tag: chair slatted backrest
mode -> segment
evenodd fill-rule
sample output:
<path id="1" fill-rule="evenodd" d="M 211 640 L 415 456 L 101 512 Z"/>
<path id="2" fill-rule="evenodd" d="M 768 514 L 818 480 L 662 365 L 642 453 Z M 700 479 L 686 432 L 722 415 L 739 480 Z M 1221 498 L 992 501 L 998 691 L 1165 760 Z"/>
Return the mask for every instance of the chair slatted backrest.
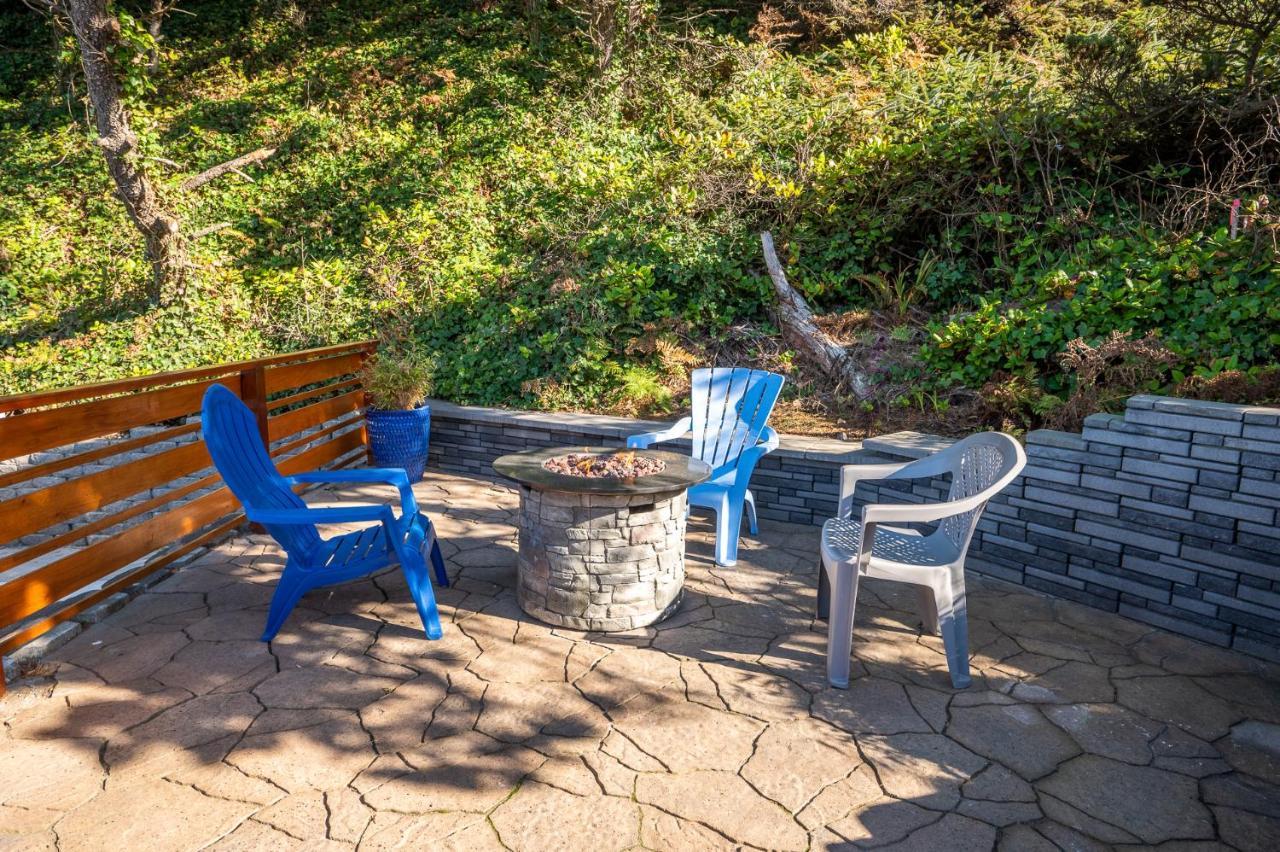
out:
<path id="1" fill-rule="evenodd" d="M 1019 473 L 1025 462 L 1025 454 L 1015 439 L 1002 433 L 990 432 L 971 435 L 944 451 L 951 456 L 951 481 L 948 500 L 959 500 L 986 492 L 989 498 L 999 492 Z M 983 506 L 972 511 L 942 520 L 941 528 L 957 547 L 965 550 Z"/>
<path id="2" fill-rule="evenodd" d="M 735 465 L 742 452 L 757 443 L 777 399 L 784 381 L 782 376 L 766 371 L 741 368 L 700 368 L 692 372 L 692 455 L 712 465 L 713 475 Z"/>
<path id="3" fill-rule="evenodd" d="M 260 434 L 252 411 L 226 387 L 214 384 L 204 395 L 202 409 L 202 426 L 203 436 L 215 466 L 232 492 L 247 509 L 289 509 L 306 508 L 306 503 L 299 498 L 283 479 L 272 462 Z M 321 539 L 314 526 L 291 525 L 266 525 L 269 532 L 291 556 L 304 560 L 320 545 Z"/>

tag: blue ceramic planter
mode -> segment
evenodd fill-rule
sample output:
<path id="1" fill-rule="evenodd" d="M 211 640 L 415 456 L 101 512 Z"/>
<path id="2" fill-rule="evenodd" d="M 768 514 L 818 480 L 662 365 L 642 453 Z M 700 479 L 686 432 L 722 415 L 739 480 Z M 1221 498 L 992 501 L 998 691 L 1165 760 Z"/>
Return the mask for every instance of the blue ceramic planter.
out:
<path id="1" fill-rule="evenodd" d="M 369 407 L 366 412 L 368 439 L 373 466 L 381 468 L 400 468 L 405 470 L 411 482 L 416 482 L 422 478 L 428 460 L 430 420 L 430 408 L 426 404 L 411 410 L 382 410 Z"/>

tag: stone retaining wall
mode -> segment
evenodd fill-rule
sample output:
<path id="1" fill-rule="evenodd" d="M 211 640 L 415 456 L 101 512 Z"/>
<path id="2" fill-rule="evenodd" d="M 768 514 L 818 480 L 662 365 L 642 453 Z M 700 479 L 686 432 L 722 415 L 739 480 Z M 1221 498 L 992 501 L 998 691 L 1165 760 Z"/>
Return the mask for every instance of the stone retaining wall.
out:
<path id="1" fill-rule="evenodd" d="M 1028 466 L 1024 475 L 988 506 L 970 552 L 969 569 L 1128 616 L 1169 630 L 1273 660 L 1280 655 L 1280 410 L 1144 396 L 1132 397 L 1124 415 L 1094 415 L 1079 434 L 1040 430 L 1027 435 Z M 454 472 L 492 476 L 491 461 L 500 454 L 536 447 L 593 444 L 622 445 L 627 435 L 661 428 L 662 424 L 600 416 L 519 412 L 432 403 L 431 467 Z M 840 465 L 912 459 L 947 445 L 945 439 L 908 432 L 855 443 L 784 435 L 780 448 L 762 460 L 751 483 L 762 519 L 818 524 L 835 513 Z M 919 502 L 946 499 L 946 481 L 860 484 L 857 498 L 864 502 Z"/>

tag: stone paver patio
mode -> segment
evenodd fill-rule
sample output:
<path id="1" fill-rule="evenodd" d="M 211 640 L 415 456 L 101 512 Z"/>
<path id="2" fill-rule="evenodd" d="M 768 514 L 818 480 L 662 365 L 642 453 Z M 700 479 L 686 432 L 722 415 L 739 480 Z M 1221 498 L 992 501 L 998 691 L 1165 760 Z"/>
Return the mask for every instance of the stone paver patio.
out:
<path id="1" fill-rule="evenodd" d="M 608 850 L 728 848 L 1091 849 L 1125 844 L 1274 850 L 1280 837 L 1280 676 L 1262 664 L 1113 616 L 970 576 L 974 685 L 951 690 L 939 639 L 920 635 L 910 588 L 865 581 L 859 602 L 851 690 L 824 687 L 825 624 L 813 621 L 817 529 L 766 523 L 761 540 L 745 539 L 737 568 L 714 568 L 709 523 L 691 522 L 686 599 L 680 612 L 654 629 L 607 635 L 548 628 L 522 615 L 514 601 L 515 494 L 498 483 L 432 475 L 417 489 L 441 536 L 455 586 L 439 593 L 446 638 L 426 642 L 406 589 L 396 572 L 306 596 L 271 647 L 257 641 L 282 556 L 265 536 L 232 540 L 83 633 L 0 703 L 0 849 L 338 849 L 431 848 Z"/>

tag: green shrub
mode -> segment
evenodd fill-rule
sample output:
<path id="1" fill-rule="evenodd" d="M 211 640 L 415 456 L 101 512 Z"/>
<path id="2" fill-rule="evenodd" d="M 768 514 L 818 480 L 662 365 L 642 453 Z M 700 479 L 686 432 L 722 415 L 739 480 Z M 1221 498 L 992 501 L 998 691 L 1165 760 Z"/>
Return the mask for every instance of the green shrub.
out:
<path id="1" fill-rule="evenodd" d="M 1029 285 L 988 293 L 973 310 L 932 327 L 932 340 L 921 352 L 936 384 L 980 387 L 998 373 L 1019 373 L 1029 366 L 1040 376 L 1044 389 L 1057 395 L 1067 391 L 1067 377 L 1057 365 L 1057 357 L 1074 338 L 1096 342 L 1116 331 L 1141 336 L 1153 331 L 1178 359 L 1168 378 L 1177 381 L 1190 374 L 1205 375 L 1273 362 L 1280 347 L 1280 259 L 1257 252 L 1251 240 L 1230 240 L 1224 231 L 1175 240 L 1159 239 L 1139 234 L 1121 238 L 1097 238 L 1077 248 L 1085 255 L 1078 262 L 1051 270 Z"/>

